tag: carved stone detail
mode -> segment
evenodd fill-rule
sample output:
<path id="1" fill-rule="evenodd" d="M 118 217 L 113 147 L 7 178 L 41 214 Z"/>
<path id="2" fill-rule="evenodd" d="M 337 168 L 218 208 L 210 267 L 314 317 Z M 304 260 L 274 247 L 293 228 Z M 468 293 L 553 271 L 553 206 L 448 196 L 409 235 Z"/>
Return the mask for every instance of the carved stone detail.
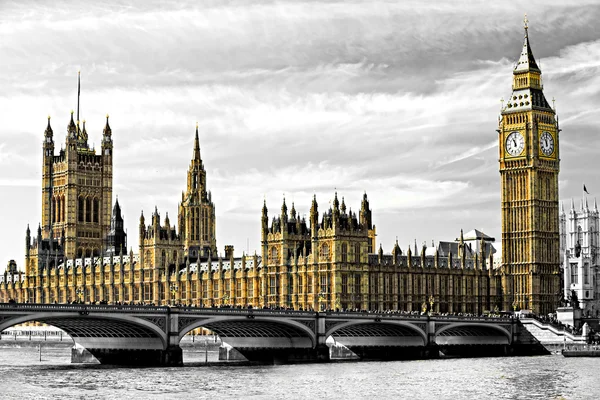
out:
<path id="1" fill-rule="evenodd" d="M 182 318 L 180 317 L 178 321 L 178 330 L 181 331 L 181 329 L 192 324 L 193 323 L 202 321 L 206 319 L 207 318 L 194 318 L 186 317 Z"/>
<path id="2" fill-rule="evenodd" d="M 328 332 L 329 332 L 330 329 L 335 326 L 346 322 L 348 321 L 326 321 L 325 324 L 325 331 Z"/>
<path id="3" fill-rule="evenodd" d="M 153 324 L 157 326 L 164 332 L 166 332 L 166 317 L 138 317 L 141 319 L 148 321 Z"/>
<path id="4" fill-rule="evenodd" d="M 308 327 L 311 331 L 315 332 L 315 321 L 313 320 L 298 320 L 296 321 Z"/>

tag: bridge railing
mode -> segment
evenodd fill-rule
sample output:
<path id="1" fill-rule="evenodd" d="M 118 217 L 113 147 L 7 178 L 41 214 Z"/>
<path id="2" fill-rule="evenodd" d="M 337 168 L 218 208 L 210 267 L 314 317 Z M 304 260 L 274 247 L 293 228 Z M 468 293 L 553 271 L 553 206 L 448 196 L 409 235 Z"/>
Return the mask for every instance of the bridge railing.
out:
<path id="1" fill-rule="evenodd" d="M 438 320 L 459 321 L 504 322 L 511 321 L 510 317 L 477 316 L 457 315 L 446 315 L 434 314 L 430 315 L 426 314 L 419 314 L 396 312 L 379 312 L 357 311 L 348 311 L 344 312 L 330 311 L 323 312 L 328 316 L 359 319 L 362 318 L 383 318 L 406 319 L 426 320 L 429 319 Z"/>
<path id="2" fill-rule="evenodd" d="M 28 311 L 52 311 L 56 312 L 65 311 L 83 311 L 114 312 L 129 312 L 144 313 L 169 312 L 169 307 L 157 306 L 116 305 L 99 305 L 77 304 L 45 304 L 23 303 L 0 303 L 0 310 L 11 311 L 9 310 Z"/>
<path id="3" fill-rule="evenodd" d="M 172 309 L 182 313 L 187 313 L 192 314 L 199 313 L 203 314 L 228 315 L 281 315 L 296 316 L 315 317 L 318 313 L 311 311 L 305 311 L 277 309 L 268 309 L 254 308 L 250 309 L 246 308 L 205 308 L 183 307 L 173 307 Z"/>

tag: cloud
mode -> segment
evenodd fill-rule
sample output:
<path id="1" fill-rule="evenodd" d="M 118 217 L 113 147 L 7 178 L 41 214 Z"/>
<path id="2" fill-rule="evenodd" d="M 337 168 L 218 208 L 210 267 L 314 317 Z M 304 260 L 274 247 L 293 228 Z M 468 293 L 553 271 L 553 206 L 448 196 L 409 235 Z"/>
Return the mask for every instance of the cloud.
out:
<path id="1" fill-rule="evenodd" d="M 520 52 L 523 36 L 520 2 L 477 2 L 462 7 L 455 2 L 333 1 L 185 1 L 167 6 L 160 0 L 125 4 L 115 1 L 84 5 L 71 0 L 62 0 L 51 5 L 4 2 L 0 6 L 0 88 L 0 166 L 0 185 L 15 194 L 4 202 L 30 210 L 13 223 L 20 227 L 40 213 L 39 199 L 25 191 L 40 186 L 41 139 L 50 113 L 57 149 L 63 144 L 71 110 L 76 107 L 77 70 L 82 69 L 81 110 L 93 144 L 98 148 L 108 112 L 115 142 L 114 187 L 126 216 L 125 224 L 135 232 L 140 209 L 169 211 L 173 220 L 190 161 L 196 120 L 199 124 L 201 151 L 217 211 L 218 242 L 246 249 L 246 238 L 258 248 L 260 207 L 265 196 L 271 212 L 277 213 L 284 195 L 306 213 L 315 192 L 324 210 L 336 189 L 356 211 L 365 190 L 371 200 L 378 234 L 385 247 L 397 235 L 403 244 L 415 238 L 442 240 L 454 239 L 460 230 L 476 227 L 499 239 L 499 186 L 496 143 L 500 98 L 511 93 L 512 65 Z M 541 61 L 547 99 L 556 97 L 561 126 L 561 197 L 579 196 L 578 180 L 600 188 L 600 182 L 592 172 L 597 140 L 600 39 L 594 23 L 600 16 L 600 5 L 592 1 L 572 5 L 538 0 L 528 6 L 540 11 L 530 15 L 530 36 L 535 56 Z M 21 244 L 7 232 L 0 239 L 10 248 L 20 248 Z M 130 245 L 137 246 L 135 235 L 130 235 Z M 0 257 L 20 258 L 17 253 Z"/>

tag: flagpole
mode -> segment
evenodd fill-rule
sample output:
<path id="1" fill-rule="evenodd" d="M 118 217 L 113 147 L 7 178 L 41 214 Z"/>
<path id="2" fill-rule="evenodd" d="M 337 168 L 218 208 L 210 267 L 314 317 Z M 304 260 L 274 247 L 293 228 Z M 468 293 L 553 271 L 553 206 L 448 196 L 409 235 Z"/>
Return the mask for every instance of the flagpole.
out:
<path id="1" fill-rule="evenodd" d="M 80 71 L 78 71 L 78 90 L 77 107 L 77 121 L 79 121 L 79 116 L 80 98 Z"/>

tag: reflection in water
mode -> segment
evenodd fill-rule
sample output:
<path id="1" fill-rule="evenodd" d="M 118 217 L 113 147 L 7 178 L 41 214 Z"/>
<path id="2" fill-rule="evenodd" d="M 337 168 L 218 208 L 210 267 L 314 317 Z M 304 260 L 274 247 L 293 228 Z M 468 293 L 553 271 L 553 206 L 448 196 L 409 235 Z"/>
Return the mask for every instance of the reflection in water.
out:
<path id="1" fill-rule="evenodd" d="M 10 343 L 4 340 L 0 345 L 0 380 L 3 384 L 0 398 L 46 398 L 83 397 L 87 399 L 106 398 L 127 398 L 135 396 L 140 398 L 197 397 L 276 399 L 285 398 L 293 399 L 316 398 L 339 399 L 377 397 L 381 399 L 393 398 L 440 399 L 562 399 L 592 399 L 600 392 L 600 382 L 595 376 L 600 363 L 600 358 L 564 358 L 559 355 L 536 357 L 430 360 L 416 361 L 310 364 L 269 366 L 209 365 L 203 364 L 206 356 L 203 348 L 185 348 L 184 359 L 188 366 L 180 368 L 116 368 L 111 366 L 70 364 L 70 345 L 66 343 L 43 343 L 40 363 L 38 343 Z M 219 358 L 216 349 L 208 353 L 210 362 Z"/>

